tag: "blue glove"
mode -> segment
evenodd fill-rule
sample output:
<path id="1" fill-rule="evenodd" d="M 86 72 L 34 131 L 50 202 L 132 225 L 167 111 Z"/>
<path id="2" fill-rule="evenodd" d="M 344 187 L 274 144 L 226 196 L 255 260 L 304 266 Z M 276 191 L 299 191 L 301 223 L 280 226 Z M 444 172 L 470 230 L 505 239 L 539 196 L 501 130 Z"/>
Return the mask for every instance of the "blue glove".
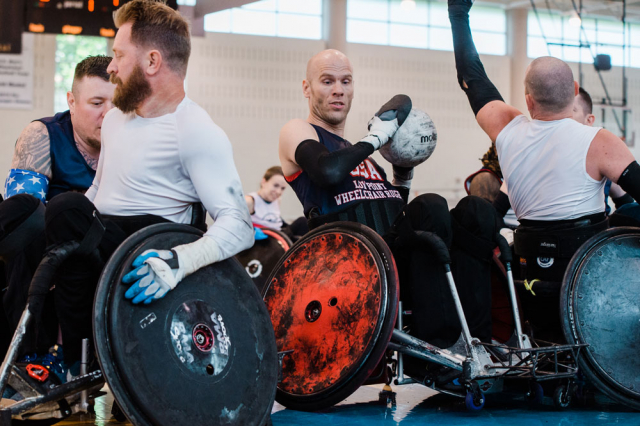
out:
<path id="1" fill-rule="evenodd" d="M 254 237 L 255 241 L 258 241 L 268 239 L 268 237 L 260 228 L 254 227 Z"/>
<path id="2" fill-rule="evenodd" d="M 135 269 L 124 276 L 122 280 L 125 284 L 135 283 L 125 292 L 125 298 L 131 299 L 134 304 L 142 302 L 148 304 L 165 296 L 167 292 L 175 288 L 180 281 L 184 278 L 184 273 L 180 267 L 178 260 L 174 252 L 167 250 L 156 250 L 152 249 L 144 252 L 135 259 L 132 265 Z"/>

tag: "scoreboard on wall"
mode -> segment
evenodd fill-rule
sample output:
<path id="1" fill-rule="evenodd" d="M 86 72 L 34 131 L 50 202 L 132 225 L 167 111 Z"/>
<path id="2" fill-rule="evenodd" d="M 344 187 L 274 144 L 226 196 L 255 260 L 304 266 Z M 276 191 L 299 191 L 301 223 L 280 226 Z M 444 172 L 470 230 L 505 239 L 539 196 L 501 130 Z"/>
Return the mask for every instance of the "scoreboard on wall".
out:
<path id="1" fill-rule="evenodd" d="M 99 36 L 110 37 L 115 36 L 116 29 L 113 20 L 113 12 L 121 6 L 131 0 L 24 0 L 26 5 L 24 30 L 29 32 Z M 170 0 L 166 3 L 175 9 L 177 8 L 176 0 Z"/>

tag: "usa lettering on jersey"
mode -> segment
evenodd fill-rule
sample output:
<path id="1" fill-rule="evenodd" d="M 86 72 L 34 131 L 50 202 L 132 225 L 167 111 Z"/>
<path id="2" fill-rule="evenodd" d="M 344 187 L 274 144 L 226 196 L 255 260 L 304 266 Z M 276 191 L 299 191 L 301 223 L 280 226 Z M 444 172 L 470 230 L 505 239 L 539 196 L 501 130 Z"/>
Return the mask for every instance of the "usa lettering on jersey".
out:
<path id="1" fill-rule="evenodd" d="M 351 176 L 380 181 L 384 181 L 381 175 L 377 170 L 374 165 L 370 160 L 366 159 L 357 166 L 351 173 L 350 171 Z"/>

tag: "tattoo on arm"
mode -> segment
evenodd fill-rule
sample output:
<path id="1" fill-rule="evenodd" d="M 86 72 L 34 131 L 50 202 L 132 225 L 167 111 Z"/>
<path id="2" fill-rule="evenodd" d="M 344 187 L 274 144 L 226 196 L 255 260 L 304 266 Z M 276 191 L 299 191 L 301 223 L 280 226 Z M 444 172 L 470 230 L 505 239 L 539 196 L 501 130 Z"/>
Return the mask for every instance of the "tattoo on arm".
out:
<path id="1" fill-rule="evenodd" d="M 51 180 L 51 167 L 50 140 L 48 132 L 45 125 L 37 121 L 33 121 L 23 130 L 16 143 L 14 154 L 11 166 L 12 169 L 20 169 L 29 170 L 46 176 Z"/>

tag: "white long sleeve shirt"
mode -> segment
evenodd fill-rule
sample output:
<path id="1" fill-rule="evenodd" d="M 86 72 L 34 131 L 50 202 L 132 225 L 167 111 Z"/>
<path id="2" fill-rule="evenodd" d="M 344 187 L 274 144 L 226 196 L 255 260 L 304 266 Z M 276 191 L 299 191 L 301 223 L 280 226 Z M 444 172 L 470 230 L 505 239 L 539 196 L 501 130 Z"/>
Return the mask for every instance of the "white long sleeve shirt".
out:
<path id="1" fill-rule="evenodd" d="M 253 245 L 253 231 L 249 213 L 243 196 L 241 183 L 235 166 L 230 142 L 224 131 L 213 122 L 205 110 L 186 97 L 173 113 L 153 118 L 144 118 L 134 114 L 126 114 L 115 108 L 108 112 L 104 119 L 102 127 L 102 147 L 97 171 L 93 184 L 86 194 L 102 214 L 121 216 L 153 214 L 177 223 L 189 223 L 191 219 L 191 204 L 201 201 L 214 221 L 205 235 L 213 238 L 218 245 L 223 260 Z"/>

